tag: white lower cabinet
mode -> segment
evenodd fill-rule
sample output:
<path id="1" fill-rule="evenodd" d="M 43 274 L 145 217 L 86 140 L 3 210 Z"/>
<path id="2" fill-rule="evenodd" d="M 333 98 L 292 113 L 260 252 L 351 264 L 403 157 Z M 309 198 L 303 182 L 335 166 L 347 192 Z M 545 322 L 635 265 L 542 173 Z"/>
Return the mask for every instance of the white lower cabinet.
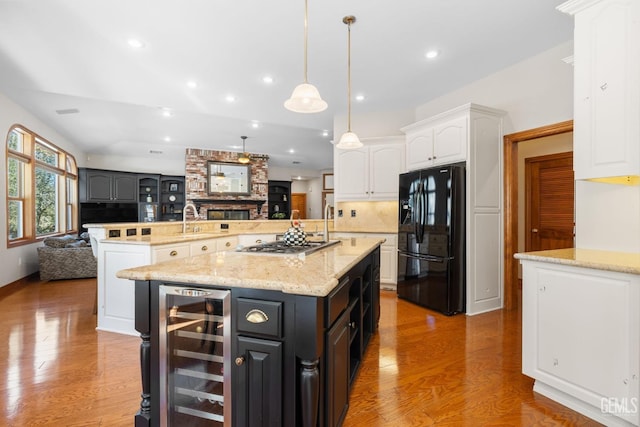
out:
<path id="1" fill-rule="evenodd" d="M 397 253 L 398 249 L 397 234 L 393 233 L 367 233 L 345 232 L 335 232 L 329 235 L 332 238 L 348 238 L 352 237 L 385 239 L 385 242 L 381 245 L 380 258 L 380 282 L 383 284 L 397 285 Z"/>
<path id="2" fill-rule="evenodd" d="M 248 234 L 244 235 L 238 235 L 238 244 L 242 246 L 248 246 L 257 245 L 262 243 L 271 242 L 276 240 L 276 234 Z"/>
<path id="3" fill-rule="evenodd" d="M 98 291 L 98 298 L 97 329 L 133 335 L 139 335 L 134 329 L 134 287 L 130 280 L 117 278 L 115 273 L 124 269 L 148 265 L 170 260 L 183 258 L 214 252 L 235 250 L 238 244 L 238 236 L 229 236 L 222 238 L 216 238 L 154 246 L 122 243 L 115 240 L 102 240 L 98 246 L 98 272 L 97 277 Z"/>
<path id="4" fill-rule="evenodd" d="M 534 390 L 606 425 L 638 425 L 640 406 L 639 378 L 640 372 L 640 276 L 562 265 L 522 260 L 523 270 L 522 372 L 535 379 Z"/>

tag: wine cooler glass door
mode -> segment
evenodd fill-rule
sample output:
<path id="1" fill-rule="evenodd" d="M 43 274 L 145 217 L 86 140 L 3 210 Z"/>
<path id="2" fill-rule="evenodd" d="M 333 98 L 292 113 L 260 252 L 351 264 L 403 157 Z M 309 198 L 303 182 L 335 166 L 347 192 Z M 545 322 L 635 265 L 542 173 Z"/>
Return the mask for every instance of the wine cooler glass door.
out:
<path id="1" fill-rule="evenodd" d="M 162 426 L 216 426 L 231 425 L 230 344 L 230 291 L 160 285 L 160 338 L 160 413 Z"/>

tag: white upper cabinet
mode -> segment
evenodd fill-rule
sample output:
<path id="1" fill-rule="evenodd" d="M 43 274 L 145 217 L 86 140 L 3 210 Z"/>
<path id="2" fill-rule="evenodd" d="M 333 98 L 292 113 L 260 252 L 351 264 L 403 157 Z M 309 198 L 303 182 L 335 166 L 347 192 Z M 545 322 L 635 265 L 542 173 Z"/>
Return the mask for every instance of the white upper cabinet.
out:
<path id="1" fill-rule="evenodd" d="M 403 137 L 363 138 L 363 148 L 350 150 L 334 149 L 335 201 L 359 200 L 396 200 L 398 196 L 399 174 L 404 172 L 404 163 L 405 153 Z"/>
<path id="2" fill-rule="evenodd" d="M 574 52 L 574 164 L 575 179 L 586 179 L 640 175 L 640 2 L 636 0 L 572 0 L 561 5 L 558 9 L 569 14 L 575 15 Z"/>
<path id="3" fill-rule="evenodd" d="M 406 134 L 406 164 L 408 170 L 417 170 L 437 165 L 457 163 L 466 160 L 467 156 L 468 124 L 467 116 L 432 121 L 431 119 L 408 126 L 402 129 Z"/>

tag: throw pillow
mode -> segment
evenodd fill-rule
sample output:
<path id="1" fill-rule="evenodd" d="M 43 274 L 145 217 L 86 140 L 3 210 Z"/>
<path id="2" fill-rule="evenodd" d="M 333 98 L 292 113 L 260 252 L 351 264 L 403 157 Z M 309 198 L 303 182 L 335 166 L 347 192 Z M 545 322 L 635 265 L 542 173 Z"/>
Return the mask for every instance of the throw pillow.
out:
<path id="1" fill-rule="evenodd" d="M 86 247 L 88 246 L 86 242 L 83 240 L 78 240 L 76 241 L 71 243 L 67 243 L 65 246 L 65 248 L 77 248 Z"/>
<path id="2" fill-rule="evenodd" d="M 75 237 L 70 235 L 66 235 L 64 236 L 48 237 L 43 240 L 44 245 L 48 247 L 57 248 L 64 248 L 67 244 L 75 242 Z"/>

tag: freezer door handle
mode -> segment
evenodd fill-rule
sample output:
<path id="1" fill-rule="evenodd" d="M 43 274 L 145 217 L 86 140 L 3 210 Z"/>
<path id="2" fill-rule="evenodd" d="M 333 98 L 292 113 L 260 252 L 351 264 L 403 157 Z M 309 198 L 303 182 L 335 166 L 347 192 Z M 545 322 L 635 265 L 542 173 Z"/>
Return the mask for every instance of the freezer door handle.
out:
<path id="1" fill-rule="evenodd" d="M 454 260 L 454 257 L 441 257 L 425 254 L 413 254 L 405 252 L 399 250 L 399 256 L 412 259 L 417 259 L 425 261 L 435 262 L 442 263 L 446 261 Z"/>

